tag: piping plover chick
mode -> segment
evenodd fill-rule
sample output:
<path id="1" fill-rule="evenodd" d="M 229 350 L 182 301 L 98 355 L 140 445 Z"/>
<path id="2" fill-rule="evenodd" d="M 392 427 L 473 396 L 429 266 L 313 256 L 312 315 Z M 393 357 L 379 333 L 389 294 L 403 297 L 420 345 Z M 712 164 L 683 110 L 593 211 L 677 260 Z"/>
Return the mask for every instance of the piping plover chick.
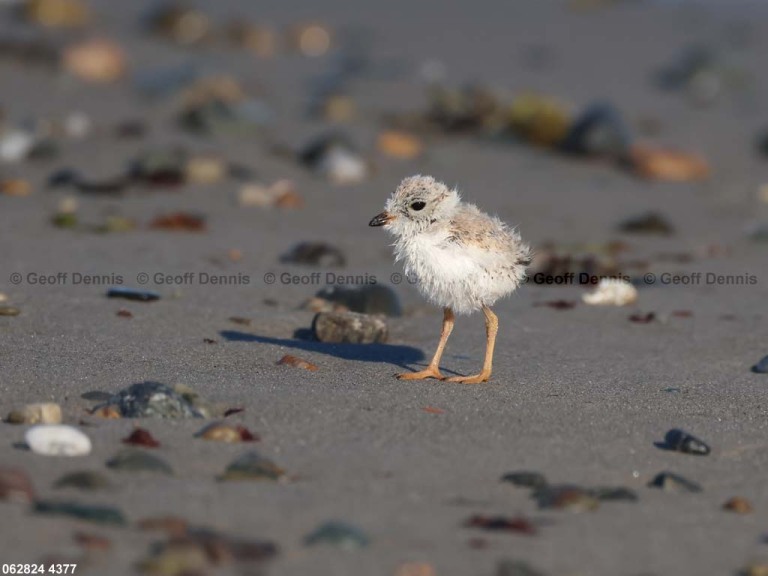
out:
<path id="1" fill-rule="evenodd" d="M 497 218 L 484 213 L 472 204 L 462 202 L 458 192 L 429 176 L 413 176 L 403 180 L 386 203 L 385 210 L 370 221 L 369 226 L 382 226 L 395 236 L 394 250 L 396 261 L 404 261 L 405 274 L 415 281 L 420 291 L 433 303 L 443 308 L 444 316 L 439 344 L 428 367 L 418 372 L 399 374 L 398 378 L 407 380 L 431 378 L 469 384 L 486 382 L 491 374 L 495 341 L 498 328 L 498 319 L 490 307 L 500 298 L 513 292 L 525 278 L 525 269 L 531 262 L 531 251 L 518 234 Z M 486 352 L 482 372 L 472 376 L 446 378 L 439 372 L 439 362 L 454 325 L 454 312 L 459 314 L 470 313 L 480 309 L 484 312 L 486 327 Z"/>

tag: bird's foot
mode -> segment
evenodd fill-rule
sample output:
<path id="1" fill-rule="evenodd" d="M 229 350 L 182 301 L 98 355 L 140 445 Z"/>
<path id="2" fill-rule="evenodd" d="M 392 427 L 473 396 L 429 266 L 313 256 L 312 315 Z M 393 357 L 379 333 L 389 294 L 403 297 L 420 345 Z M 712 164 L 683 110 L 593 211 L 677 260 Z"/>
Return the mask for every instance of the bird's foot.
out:
<path id="1" fill-rule="evenodd" d="M 447 378 L 446 382 L 466 384 L 477 384 L 485 382 L 489 379 L 491 374 L 490 371 L 486 372 L 484 371 L 480 373 L 472 376 L 459 376 Z"/>
<path id="2" fill-rule="evenodd" d="M 432 378 L 443 380 L 446 378 L 440 373 L 439 368 L 430 366 L 423 370 L 416 372 L 402 373 L 397 375 L 397 378 L 401 380 L 418 380 Z"/>

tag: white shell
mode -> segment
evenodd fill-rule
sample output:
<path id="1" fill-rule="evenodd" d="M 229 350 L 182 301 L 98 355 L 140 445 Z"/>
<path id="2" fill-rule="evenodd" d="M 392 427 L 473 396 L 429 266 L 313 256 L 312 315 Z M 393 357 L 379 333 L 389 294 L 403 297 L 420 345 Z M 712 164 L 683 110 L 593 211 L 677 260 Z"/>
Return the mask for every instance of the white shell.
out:
<path id="1" fill-rule="evenodd" d="M 30 428 L 25 435 L 25 440 L 30 449 L 37 454 L 52 456 L 83 456 L 91 453 L 92 445 L 89 437 L 75 427 L 64 425 L 40 425 Z"/>
<path id="2" fill-rule="evenodd" d="M 602 278 L 594 292 L 582 295 L 582 300 L 587 304 L 593 305 L 614 306 L 623 306 L 636 302 L 638 294 L 636 288 L 630 283 L 621 279 L 607 278 Z"/>

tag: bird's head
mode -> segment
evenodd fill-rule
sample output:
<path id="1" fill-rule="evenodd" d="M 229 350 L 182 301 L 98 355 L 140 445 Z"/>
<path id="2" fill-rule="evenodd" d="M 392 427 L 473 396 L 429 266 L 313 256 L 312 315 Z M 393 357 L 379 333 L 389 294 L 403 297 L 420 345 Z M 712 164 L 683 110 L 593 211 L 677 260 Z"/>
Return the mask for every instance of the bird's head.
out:
<path id="1" fill-rule="evenodd" d="M 411 235 L 425 230 L 435 223 L 449 219 L 455 211 L 460 201 L 458 192 L 449 188 L 443 183 L 436 181 L 433 177 L 417 175 L 405 178 L 386 202 L 385 211 L 379 214 L 370 221 L 369 226 L 383 226 L 389 231 L 398 236 Z"/>

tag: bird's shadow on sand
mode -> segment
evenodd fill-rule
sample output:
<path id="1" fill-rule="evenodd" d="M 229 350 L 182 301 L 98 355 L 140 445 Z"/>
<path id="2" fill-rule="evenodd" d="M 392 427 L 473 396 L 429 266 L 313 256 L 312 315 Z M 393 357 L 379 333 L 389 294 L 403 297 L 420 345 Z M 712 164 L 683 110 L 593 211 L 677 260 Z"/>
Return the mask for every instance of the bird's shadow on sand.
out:
<path id="1" fill-rule="evenodd" d="M 408 369 L 408 365 L 423 361 L 426 357 L 421 350 L 409 346 L 384 344 L 331 344 L 309 339 L 309 331 L 297 331 L 295 339 L 286 339 L 263 336 L 232 330 L 222 330 L 219 335 L 224 339 L 231 342 L 248 342 L 275 345 L 328 355 L 347 360 L 389 363 Z"/>

